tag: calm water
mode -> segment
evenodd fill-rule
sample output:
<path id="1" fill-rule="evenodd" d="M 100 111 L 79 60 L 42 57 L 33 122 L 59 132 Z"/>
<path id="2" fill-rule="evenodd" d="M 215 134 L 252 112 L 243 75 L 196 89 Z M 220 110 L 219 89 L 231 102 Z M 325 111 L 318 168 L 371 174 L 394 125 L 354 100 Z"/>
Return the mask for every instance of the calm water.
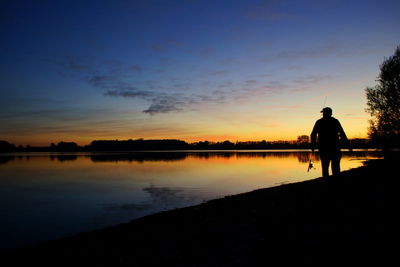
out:
<path id="1" fill-rule="evenodd" d="M 321 170 L 318 156 L 305 151 L 267 151 L 215 152 L 189 152 L 152 152 L 108 154 L 61 154 L 39 153 L 0 155 L 0 249 L 2 250 L 34 243 L 39 241 L 64 237 L 79 232 L 92 230 L 128 221 L 146 215 L 160 211 L 197 204 L 211 199 L 277 185 L 320 177 Z M 362 160 L 381 157 L 377 151 L 343 152 L 342 170 L 362 166 Z M 310 159 L 314 160 L 316 169 L 307 172 L 308 163 Z"/>

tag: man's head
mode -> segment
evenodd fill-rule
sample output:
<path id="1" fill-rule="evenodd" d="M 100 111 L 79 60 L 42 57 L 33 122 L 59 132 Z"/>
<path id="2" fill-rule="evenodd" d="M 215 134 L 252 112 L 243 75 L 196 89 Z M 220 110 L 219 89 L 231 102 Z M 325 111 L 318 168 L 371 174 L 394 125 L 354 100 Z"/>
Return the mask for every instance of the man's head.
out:
<path id="1" fill-rule="evenodd" d="M 326 107 L 320 112 L 323 113 L 323 117 L 325 118 L 333 116 L 332 115 L 332 109 L 328 107 Z"/>

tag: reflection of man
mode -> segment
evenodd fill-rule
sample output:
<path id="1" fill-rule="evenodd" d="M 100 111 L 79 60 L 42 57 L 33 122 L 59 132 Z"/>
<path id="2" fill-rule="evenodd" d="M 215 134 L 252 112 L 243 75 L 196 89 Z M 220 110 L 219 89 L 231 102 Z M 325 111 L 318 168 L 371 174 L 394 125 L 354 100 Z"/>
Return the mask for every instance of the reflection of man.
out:
<path id="1" fill-rule="evenodd" d="M 323 177 L 329 177 L 329 166 L 331 163 L 332 174 L 334 175 L 340 173 L 340 165 L 341 153 L 340 146 L 341 142 L 345 143 L 351 152 L 348 140 L 344 131 L 340 123 L 336 118 L 332 117 L 332 108 L 326 107 L 321 111 L 323 114 L 323 118 L 317 120 L 312 131 L 311 136 L 311 148 L 313 152 L 317 144 L 320 154 L 322 169 L 322 173 Z"/>

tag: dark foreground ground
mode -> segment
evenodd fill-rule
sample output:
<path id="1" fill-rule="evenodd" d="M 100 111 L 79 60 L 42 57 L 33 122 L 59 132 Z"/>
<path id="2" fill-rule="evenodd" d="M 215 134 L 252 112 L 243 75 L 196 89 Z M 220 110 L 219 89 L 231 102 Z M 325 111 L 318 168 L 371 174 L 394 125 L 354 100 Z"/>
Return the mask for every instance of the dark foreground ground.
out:
<path id="1" fill-rule="evenodd" d="M 211 201 L 201 205 L 160 213 L 135 220 L 129 223 L 60 240 L 52 241 L 3 255 L 1 261 L 9 263 L 2 266 L 22 266 L 21 263 L 40 266 L 196 266 L 278 266 L 290 264 L 301 265 L 310 264 L 323 266 L 332 265 L 351 265 L 372 264 L 382 266 L 398 261 L 397 251 L 398 239 L 393 237 L 395 217 L 400 209 L 394 205 L 397 195 L 397 168 L 400 161 L 391 161 L 377 160 L 368 162 L 365 167 L 344 172 L 337 176 L 325 179 L 319 178 L 313 180 L 264 189 Z"/>

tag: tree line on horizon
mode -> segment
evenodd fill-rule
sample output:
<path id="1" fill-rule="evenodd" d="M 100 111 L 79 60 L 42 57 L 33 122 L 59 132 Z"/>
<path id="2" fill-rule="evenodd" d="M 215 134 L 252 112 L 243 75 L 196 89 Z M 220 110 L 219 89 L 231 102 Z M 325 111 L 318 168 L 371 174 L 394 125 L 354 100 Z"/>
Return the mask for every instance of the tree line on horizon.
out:
<path id="1" fill-rule="evenodd" d="M 229 150 L 274 149 L 310 149 L 309 136 L 305 135 L 300 135 L 297 140 L 287 141 L 268 141 L 264 140 L 260 141 L 236 141 L 235 143 L 228 140 L 219 142 L 203 141 L 188 143 L 184 141 L 175 139 L 164 139 L 148 140 L 142 139 L 130 140 L 94 140 L 89 145 L 81 146 L 74 142 L 66 142 L 62 141 L 56 144 L 52 143 L 48 146 L 32 146 L 28 145 L 24 147 L 20 145 L 17 146 L 6 141 L 0 141 L 0 152 L 89 152 L 112 151 L 130 151 L 153 150 Z M 368 139 L 357 138 L 349 140 L 353 148 L 368 149 L 376 148 L 373 142 Z"/>

